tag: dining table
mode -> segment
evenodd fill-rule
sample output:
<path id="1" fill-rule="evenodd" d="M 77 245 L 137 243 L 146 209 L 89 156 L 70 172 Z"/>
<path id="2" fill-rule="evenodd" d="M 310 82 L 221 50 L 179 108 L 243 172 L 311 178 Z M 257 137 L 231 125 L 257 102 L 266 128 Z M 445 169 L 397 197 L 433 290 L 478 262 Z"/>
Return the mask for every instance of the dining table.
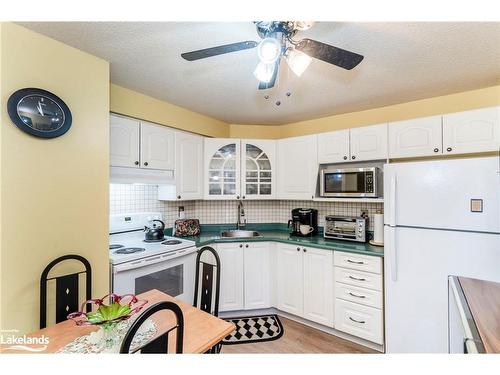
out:
<path id="1" fill-rule="evenodd" d="M 204 353 L 209 350 L 235 329 L 235 325 L 205 312 L 158 290 L 154 289 L 137 295 L 138 299 L 148 301 L 142 310 L 129 319 L 135 319 L 148 307 L 162 301 L 170 301 L 176 303 L 182 310 L 184 321 L 183 353 L 191 354 Z M 81 337 L 99 329 L 96 325 L 77 325 L 71 320 L 65 320 L 27 335 L 27 337 L 40 337 L 44 336 L 49 339 L 45 350 L 36 353 L 56 353 L 69 344 Z M 157 329 L 155 334 L 150 341 L 170 330 L 171 332 L 168 337 L 168 351 L 174 354 L 175 350 L 176 329 L 173 328 L 177 325 L 175 316 L 171 311 L 163 310 L 156 313 L 150 317 Z M 28 353 L 24 350 L 8 349 L 6 345 L 0 345 L 0 353 Z"/>

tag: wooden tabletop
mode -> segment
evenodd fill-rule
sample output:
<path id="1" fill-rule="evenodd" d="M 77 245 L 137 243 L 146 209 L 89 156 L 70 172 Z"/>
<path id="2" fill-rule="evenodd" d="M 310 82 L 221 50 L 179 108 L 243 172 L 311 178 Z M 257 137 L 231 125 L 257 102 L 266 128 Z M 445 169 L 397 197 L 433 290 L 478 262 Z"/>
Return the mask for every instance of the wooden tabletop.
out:
<path id="1" fill-rule="evenodd" d="M 151 305 L 161 301 L 172 301 L 176 303 L 180 306 L 184 316 L 184 336 L 183 353 L 204 353 L 235 329 L 233 324 L 213 316 L 155 289 L 136 296 L 139 298 L 147 300 L 148 302 L 144 309 Z M 77 338 L 99 329 L 95 326 L 76 326 L 75 322 L 67 320 L 30 334 L 29 337 L 39 337 L 43 335 L 49 338 L 48 348 L 41 353 L 54 353 Z M 175 317 L 173 313 L 169 311 L 160 311 L 151 317 L 158 327 L 158 335 L 166 331 L 175 326 Z M 175 335 L 176 329 L 169 336 L 169 351 L 175 352 Z M 26 351 L 4 350 L 0 348 L 0 352 L 6 353 L 27 353 Z"/>
<path id="2" fill-rule="evenodd" d="M 459 277 L 459 281 L 480 336 L 487 353 L 500 353 L 500 283 L 493 282 L 463 277 Z"/>

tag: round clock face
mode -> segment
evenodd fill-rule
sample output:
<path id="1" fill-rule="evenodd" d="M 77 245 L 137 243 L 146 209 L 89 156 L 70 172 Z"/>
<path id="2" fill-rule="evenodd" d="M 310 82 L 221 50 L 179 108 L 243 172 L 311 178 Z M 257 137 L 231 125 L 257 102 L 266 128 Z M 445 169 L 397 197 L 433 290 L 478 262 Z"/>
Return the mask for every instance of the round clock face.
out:
<path id="1" fill-rule="evenodd" d="M 24 89 L 16 91 L 9 99 L 8 104 L 8 112 L 13 122 L 22 130 L 32 135 L 45 138 L 50 138 L 57 137 L 65 133 L 71 127 L 71 113 L 65 103 L 59 98 L 53 94 L 47 91 L 39 89 Z"/>

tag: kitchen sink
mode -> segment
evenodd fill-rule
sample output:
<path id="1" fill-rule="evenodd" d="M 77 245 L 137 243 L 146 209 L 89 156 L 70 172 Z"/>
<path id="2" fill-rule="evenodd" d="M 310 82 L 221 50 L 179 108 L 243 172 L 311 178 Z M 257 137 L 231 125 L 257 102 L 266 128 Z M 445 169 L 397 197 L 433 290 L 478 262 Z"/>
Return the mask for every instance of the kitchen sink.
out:
<path id="1" fill-rule="evenodd" d="M 259 237 L 261 236 L 259 232 L 255 231 L 243 230 L 230 230 L 228 231 L 223 231 L 220 233 L 220 237 L 223 238 L 242 238 Z"/>

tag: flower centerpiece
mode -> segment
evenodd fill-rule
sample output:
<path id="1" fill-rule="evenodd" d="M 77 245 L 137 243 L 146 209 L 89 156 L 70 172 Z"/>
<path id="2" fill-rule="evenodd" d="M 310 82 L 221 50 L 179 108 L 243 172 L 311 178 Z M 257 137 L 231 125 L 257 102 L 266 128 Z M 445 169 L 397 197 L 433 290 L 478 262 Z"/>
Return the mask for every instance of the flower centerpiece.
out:
<path id="1" fill-rule="evenodd" d="M 139 300 L 135 295 L 129 294 L 121 296 L 111 293 L 99 299 L 91 299 L 84 302 L 81 307 L 81 311 L 75 312 L 68 315 L 68 319 L 75 321 L 76 325 L 80 326 L 85 325 L 96 325 L 100 326 L 100 330 L 90 336 L 95 343 L 101 345 L 104 351 L 116 351 L 116 347 L 120 344 L 120 339 L 117 328 L 119 323 L 128 319 L 143 308 L 147 304 L 148 300 Z M 85 312 L 85 307 L 89 304 L 97 306 L 96 311 Z M 104 303 L 109 298 L 109 304 Z"/>

